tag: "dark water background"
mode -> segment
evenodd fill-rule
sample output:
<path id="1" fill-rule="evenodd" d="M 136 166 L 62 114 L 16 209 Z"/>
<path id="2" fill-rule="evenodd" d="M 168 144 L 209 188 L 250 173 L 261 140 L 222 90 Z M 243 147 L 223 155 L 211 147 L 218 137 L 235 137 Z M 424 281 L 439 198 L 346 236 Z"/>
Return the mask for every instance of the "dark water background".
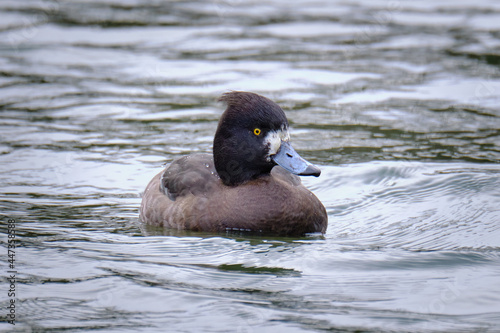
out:
<path id="1" fill-rule="evenodd" d="M 16 332 L 443 332 L 500 332 L 500 1 L 462 1 L 243 1 L 176 2 L 119 0 L 31 1 L 1 0 L 0 5 L 0 161 L 1 259 L 0 330 Z M 325 237 L 282 238 L 176 232 L 144 227 L 138 221 L 139 194 L 164 163 L 184 154 L 211 151 L 212 139 L 222 108 L 215 99 L 226 90 L 256 91 L 275 100 L 285 109 L 292 128 L 292 143 L 303 156 L 323 169 L 321 178 L 302 180 L 326 204 L 330 226 Z M 16 326 L 7 324 L 7 218 L 16 219 Z"/>

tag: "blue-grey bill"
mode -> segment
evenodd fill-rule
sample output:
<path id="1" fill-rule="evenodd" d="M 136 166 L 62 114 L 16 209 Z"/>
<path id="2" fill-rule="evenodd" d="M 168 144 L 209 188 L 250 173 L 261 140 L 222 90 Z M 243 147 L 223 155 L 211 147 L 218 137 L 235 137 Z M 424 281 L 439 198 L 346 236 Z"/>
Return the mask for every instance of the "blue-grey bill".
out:
<path id="1" fill-rule="evenodd" d="M 321 171 L 319 168 L 305 160 L 293 149 L 289 142 L 282 141 L 280 148 L 276 154 L 271 157 L 276 163 L 282 167 L 290 172 L 298 175 L 307 176 L 311 175 L 317 177 L 320 175 Z"/>

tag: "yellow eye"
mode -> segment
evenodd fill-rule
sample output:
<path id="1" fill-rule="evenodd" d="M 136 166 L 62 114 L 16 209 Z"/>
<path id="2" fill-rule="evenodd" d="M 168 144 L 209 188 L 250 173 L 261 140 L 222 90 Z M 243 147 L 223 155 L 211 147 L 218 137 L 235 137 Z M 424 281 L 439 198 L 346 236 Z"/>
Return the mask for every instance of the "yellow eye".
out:
<path id="1" fill-rule="evenodd" d="M 259 136 L 261 134 L 261 130 L 259 128 L 255 128 L 253 132 L 256 136 Z"/>

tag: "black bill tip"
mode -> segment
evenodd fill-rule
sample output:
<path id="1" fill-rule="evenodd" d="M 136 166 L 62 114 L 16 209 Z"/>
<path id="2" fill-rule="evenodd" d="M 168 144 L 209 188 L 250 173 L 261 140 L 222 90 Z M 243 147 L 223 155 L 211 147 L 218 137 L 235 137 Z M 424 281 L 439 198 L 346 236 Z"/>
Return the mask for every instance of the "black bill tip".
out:
<path id="1" fill-rule="evenodd" d="M 317 166 L 310 164 L 309 164 L 306 169 L 299 174 L 299 175 L 308 176 L 312 176 L 319 177 L 321 173 L 321 171 Z"/>

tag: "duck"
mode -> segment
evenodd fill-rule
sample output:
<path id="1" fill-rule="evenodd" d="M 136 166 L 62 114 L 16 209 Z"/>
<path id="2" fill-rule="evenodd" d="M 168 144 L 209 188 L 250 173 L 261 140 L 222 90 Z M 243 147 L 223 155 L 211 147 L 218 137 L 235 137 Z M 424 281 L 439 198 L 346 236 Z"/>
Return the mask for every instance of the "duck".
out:
<path id="1" fill-rule="evenodd" d="M 317 197 L 302 184 L 299 176 L 320 176 L 321 170 L 300 156 L 290 144 L 289 124 L 286 115 L 280 106 L 271 100 L 256 93 L 240 91 L 231 91 L 224 94 L 217 100 L 228 105 L 219 120 L 213 142 L 213 154 L 200 153 L 179 157 L 169 164 L 150 181 L 143 193 L 140 210 L 140 221 L 145 224 L 180 230 L 202 231 L 211 233 L 244 232 L 281 236 L 300 236 L 313 233 L 325 234 L 327 227 L 327 215 L 325 207 Z"/>

